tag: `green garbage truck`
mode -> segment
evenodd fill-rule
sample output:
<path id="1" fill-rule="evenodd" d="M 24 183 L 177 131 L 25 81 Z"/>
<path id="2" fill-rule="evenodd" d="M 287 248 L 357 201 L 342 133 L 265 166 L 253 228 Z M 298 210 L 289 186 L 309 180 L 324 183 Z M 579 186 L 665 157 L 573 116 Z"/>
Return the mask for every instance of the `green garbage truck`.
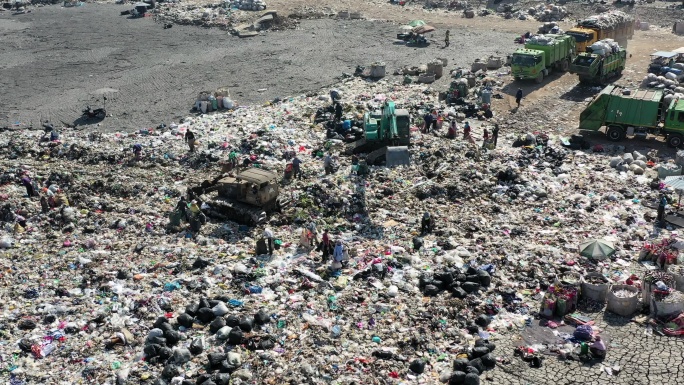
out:
<path id="1" fill-rule="evenodd" d="M 511 63 L 511 70 L 515 80 L 528 79 L 533 79 L 540 84 L 553 68 L 564 72 L 568 70 L 569 66 L 573 59 L 575 54 L 575 42 L 574 37 L 568 35 L 548 34 L 546 35 L 537 35 L 533 36 L 525 43 L 525 47 L 517 50 L 513 53 Z"/>
<path id="2" fill-rule="evenodd" d="M 579 53 L 570 65 L 569 72 L 578 75 L 580 83 L 604 86 L 611 78 L 619 76 L 625 68 L 627 55 L 626 51 L 614 42 L 600 41 L 587 48 L 587 52 Z"/>
<path id="3" fill-rule="evenodd" d="M 612 141 L 619 141 L 628 136 L 640 137 L 644 138 L 649 134 L 665 135 L 668 144 L 673 147 L 679 147 L 684 139 L 684 99 L 681 100 L 673 94 L 665 95 L 662 89 L 647 89 L 629 90 L 612 85 L 604 88 L 579 115 L 579 130 L 597 131 L 605 126 L 608 139 Z"/>

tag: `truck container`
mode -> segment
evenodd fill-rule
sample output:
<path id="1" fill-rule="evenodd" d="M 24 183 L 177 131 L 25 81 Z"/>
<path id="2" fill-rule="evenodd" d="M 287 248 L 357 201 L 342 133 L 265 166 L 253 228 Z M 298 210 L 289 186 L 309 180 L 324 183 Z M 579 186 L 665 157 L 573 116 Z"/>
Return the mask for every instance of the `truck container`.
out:
<path id="1" fill-rule="evenodd" d="M 573 37 L 566 35 L 549 35 L 537 35 L 530 38 L 526 43 L 524 48 L 516 50 L 512 56 L 511 67 L 513 76 L 516 80 L 525 79 L 534 79 L 538 83 L 542 82 L 552 69 L 556 69 L 562 71 L 567 71 L 570 63 L 574 57 L 575 51 L 575 43 Z"/>
<path id="2" fill-rule="evenodd" d="M 568 35 L 573 36 L 576 42 L 576 47 L 577 53 L 586 52 L 587 47 L 600 40 L 607 39 L 612 39 L 618 42 L 620 46 L 627 47 L 627 40 L 632 38 L 634 31 L 634 19 L 632 16 L 620 11 L 613 11 L 591 16 L 578 22 L 576 26 L 565 32 Z"/>
<path id="3" fill-rule="evenodd" d="M 606 126 L 606 136 L 613 141 L 619 141 L 628 136 L 645 137 L 649 134 L 657 134 L 665 136 L 669 145 L 673 147 L 679 147 L 684 137 L 684 101 L 673 95 L 665 95 L 662 90 L 650 89 L 640 89 L 632 91 L 616 86 L 607 86 L 593 99 L 580 115 L 579 130 L 597 131 Z"/>
<path id="4" fill-rule="evenodd" d="M 613 47 L 607 44 L 601 49 L 593 49 L 589 47 L 587 52 L 580 53 L 575 58 L 569 67 L 570 72 L 578 75 L 581 83 L 596 85 L 606 85 L 609 79 L 620 75 L 625 68 L 627 55 L 625 50 L 614 43 Z M 600 43 L 598 41 L 592 47 Z"/>

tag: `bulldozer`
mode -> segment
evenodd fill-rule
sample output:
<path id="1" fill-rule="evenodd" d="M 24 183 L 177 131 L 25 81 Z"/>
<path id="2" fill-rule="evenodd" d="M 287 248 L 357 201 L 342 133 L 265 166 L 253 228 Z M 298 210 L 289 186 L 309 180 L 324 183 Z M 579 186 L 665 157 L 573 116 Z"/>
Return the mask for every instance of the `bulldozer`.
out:
<path id="1" fill-rule="evenodd" d="M 234 176 L 221 175 L 212 181 L 204 181 L 201 185 L 190 190 L 191 198 L 198 199 L 210 207 L 204 211 L 208 216 L 224 220 L 231 220 L 244 225 L 255 226 L 266 221 L 268 214 L 281 210 L 287 206 L 287 201 L 279 196 L 278 175 L 273 172 L 257 168 L 249 168 L 238 173 Z"/>
<path id="2" fill-rule="evenodd" d="M 381 108 L 364 114 L 364 138 L 352 143 L 349 150 L 354 154 L 366 153 L 366 161 L 369 165 L 378 163 L 384 160 L 386 165 L 390 167 L 398 165 L 409 165 L 408 147 L 410 143 L 410 118 L 409 111 L 405 109 L 397 109 L 393 101 L 385 101 Z"/>

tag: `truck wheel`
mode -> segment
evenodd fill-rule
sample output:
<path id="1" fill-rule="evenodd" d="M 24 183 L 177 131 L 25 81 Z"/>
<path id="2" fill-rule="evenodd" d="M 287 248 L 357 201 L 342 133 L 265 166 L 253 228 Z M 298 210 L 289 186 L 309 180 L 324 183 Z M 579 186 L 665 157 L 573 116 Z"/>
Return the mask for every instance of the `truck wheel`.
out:
<path id="1" fill-rule="evenodd" d="M 561 62 L 561 69 L 563 72 L 567 72 L 569 67 L 569 64 L 567 59 Z"/>
<path id="2" fill-rule="evenodd" d="M 617 126 L 610 126 L 607 131 L 606 134 L 609 140 L 616 142 L 621 141 L 624 137 L 625 134 L 623 129 L 621 127 Z"/>
<path id="3" fill-rule="evenodd" d="M 536 79 L 535 77 L 535 82 L 538 83 L 538 84 L 543 82 L 544 76 L 543 72 L 540 72 L 538 76 L 537 77 Z"/>
<path id="4" fill-rule="evenodd" d="M 682 144 L 682 136 L 678 134 L 672 134 L 668 136 L 668 140 L 667 141 L 669 146 L 676 148 L 680 147 Z"/>

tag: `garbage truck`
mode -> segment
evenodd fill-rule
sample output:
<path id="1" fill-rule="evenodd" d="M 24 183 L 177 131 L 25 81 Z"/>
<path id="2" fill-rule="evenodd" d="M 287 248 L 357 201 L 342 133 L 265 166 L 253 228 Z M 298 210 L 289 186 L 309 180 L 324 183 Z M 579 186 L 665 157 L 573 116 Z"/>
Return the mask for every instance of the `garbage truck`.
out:
<path id="1" fill-rule="evenodd" d="M 385 101 L 381 107 L 364 114 L 364 138 L 352 143 L 350 147 L 352 154 L 366 153 L 365 161 L 369 164 L 375 164 L 384 160 L 387 166 L 404 165 L 409 164 L 409 156 L 408 147 L 410 143 L 410 115 L 407 109 L 398 109 L 393 101 Z"/>
<path id="2" fill-rule="evenodd" d="M 612 141 L 620 141 L 627 136 L 631 136 L 644 138 L 650 134 L 664 135 L 669 145 L 673 147 L 679 147 L 684 139 L 684 100 L 672 94 L 666 95 L 662 89 L 645 89 L 631 90 L 611 85 L 604 88 L 589 104 L 580 114 L 579 123 L 579 130 L 597 131 L 605 126 L 608 139 Z"/>
<path id="3" fill-rule="evenodd" d="M 569 72 L 578 75 L 580 83 L 605 86 L 610 78 L 619 76 L 625 68 L 627 55 L 625 50 L 611 40 L 607 41 L 603 40 L 587 48 L 587 52 L 583 52 L 577 55 L 569 67 Z"/>
<path id="4" fill-rule="evenodd" d="M 533 36 L 528 40 L 523 48 L 516 50 L 512 56 L 511 66 L 511 70 L 515 80 L 528 79 L 533 79 L 540 84 L 553 68 L 562 71 L 567 71 L 569 67 L 569 63 L 574 59 L 575 51 L 575 42 L 573 37 L 566 35 L 548 34 L 546 35 L 537 35 Z"/>
<path id="5" fill-rule="evenodd" d="M 573 37 L 576 42 L 576 53 L 586 52 L 586 49 L 597 41 L 610 38 L 618 42 L 620 46 L 627 47 L 627 40 L 632 38 L 634 31 L 634 18 L 630 15 L 620 11 L 613 11 L 591 16 L 577 22 L 576 26 L 566 31 L 565 34 Z"/>

